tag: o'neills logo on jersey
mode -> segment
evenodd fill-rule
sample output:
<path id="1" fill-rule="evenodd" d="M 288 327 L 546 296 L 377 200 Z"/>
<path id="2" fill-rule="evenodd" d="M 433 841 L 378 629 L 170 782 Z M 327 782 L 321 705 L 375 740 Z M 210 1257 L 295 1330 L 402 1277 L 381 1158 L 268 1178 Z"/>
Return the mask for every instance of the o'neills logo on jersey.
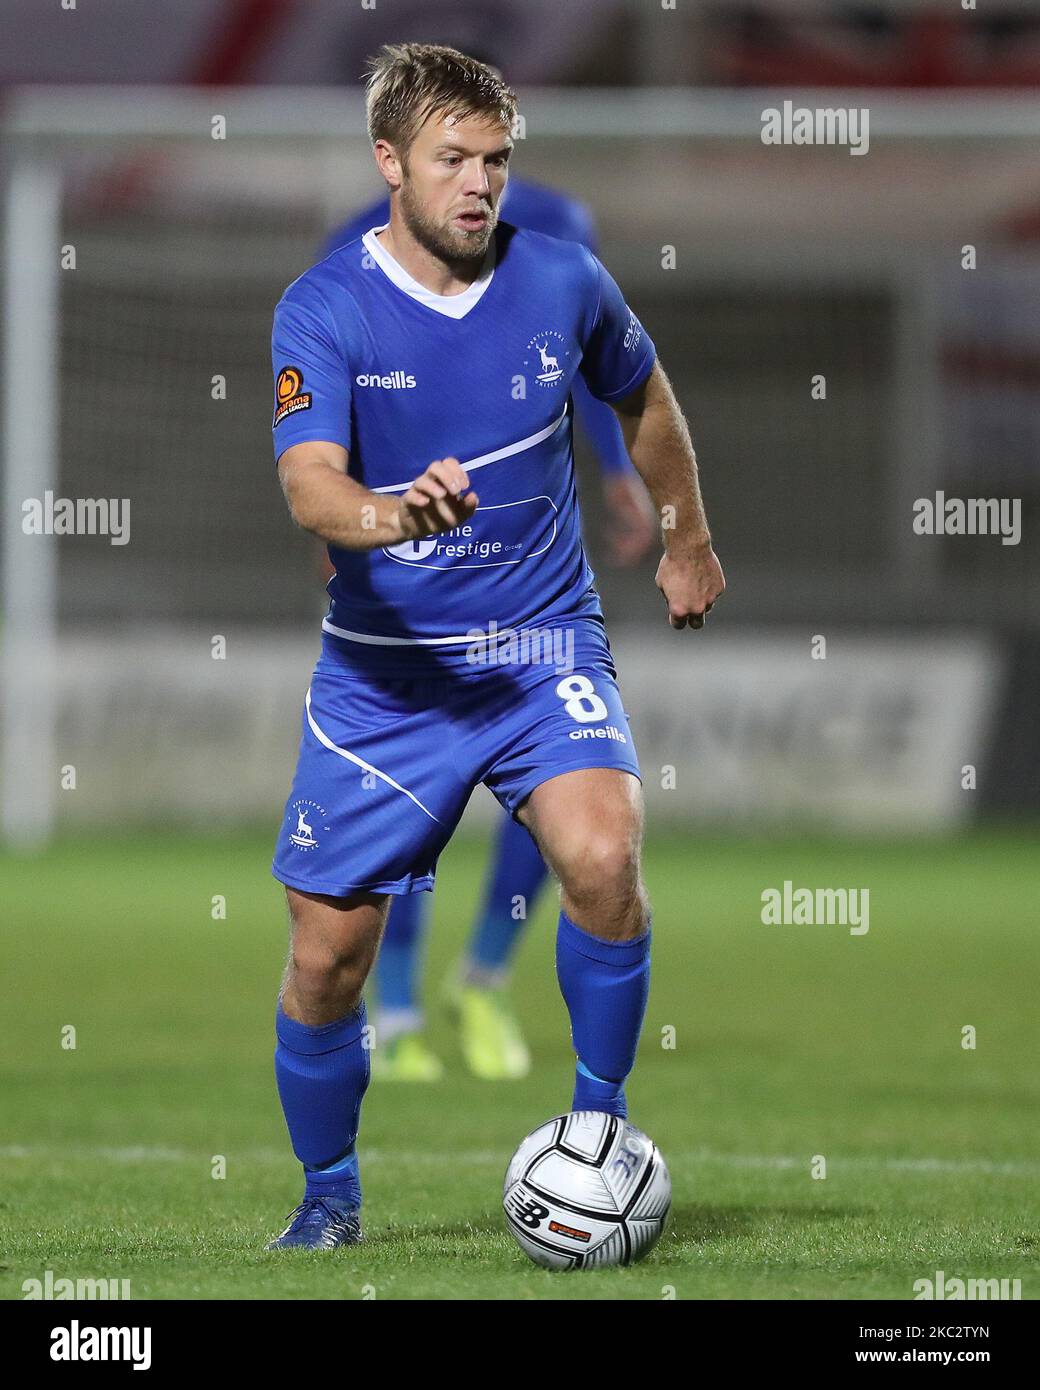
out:
<path id="1" fill-rule="evenodd" d="M 276 385 L 276 409 L 272 425 L 276 426 L 286 417 L 299 411 L 311 408 L 312 402 L 312 394 L 303 392 L 303 373 L 297 366 L 286 366 L 281 369 L 278 375 Z"/>
<path id="2" fill-rule="evenodd" d="M 386 389 L 404 389 L 416 387 L 417 383 L 415 376 L 400 370 L 396 370 L 390 373 L 382 375 L 370 374 L 361 374 L 355 377 L 355 384 L 362 387 L 376 387 Z"/>

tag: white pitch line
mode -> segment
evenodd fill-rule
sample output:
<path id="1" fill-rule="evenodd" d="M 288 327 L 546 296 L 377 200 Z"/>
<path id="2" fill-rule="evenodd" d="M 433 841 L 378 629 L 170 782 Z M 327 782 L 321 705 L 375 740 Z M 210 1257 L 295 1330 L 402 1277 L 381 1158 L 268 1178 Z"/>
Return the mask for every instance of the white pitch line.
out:
<path id="1" fill-rule="evenodd" d="M 1001 1174 L 1011 1176 L 1034 1176 L 1040 1173 L 1040 1163 L 1027 1160 L 945 1159 L 932 1157 L 878 1158 L 867 1156 L 838 1156 L 827 1159 L 832 1171 L 844 1168 L 867 1168 L 897 1171 Z M 680 1155 L 686 1161 L 713 1163 L 737 1167 L 786 1168 L 808 1168 L 810 1161 L 808 1156 L 797 1157 L 758 1155 L 744 1155 L 696 1151 Z"/>
<path id="2" fill-rule="evenodd" d="M 926 1173 L 978 1174 L 1033 1177 L 1040 1175 L 1040 1162 L 1027 1160 L 949 1159 L 934 1157 L 887 1158 L 839 1155 L 828 1158 L 831 1174 L 847 1168 Z M 0 1146 L 0 1158 L 99 1160 L 117 1163 L 157 1162 L 208 1162 L 211 1156 L 202 1151 L 145 1145 L 123 1146 L 101 1146 L 24 1145 L 12 1144 Z M 385 1163 L 427 1165 L 436 1158 L 468 1166 L 502 1165 L 509 1159 L 505 1151 L 476 1150 L 462 1151 L 428 1151 L 390 1150 L 362 1147 L 362 1165 Z M 722 1166 L 770 1169 L 808 1169 L 811 1156 L 749 1155 L 700 1150 L 666 1153 L 671 1162 L 700 1163 Z M 224 1155 L 242 1162 L 293 1162 L 288 1146 L 284 1148 L 252 1148 Z"/>

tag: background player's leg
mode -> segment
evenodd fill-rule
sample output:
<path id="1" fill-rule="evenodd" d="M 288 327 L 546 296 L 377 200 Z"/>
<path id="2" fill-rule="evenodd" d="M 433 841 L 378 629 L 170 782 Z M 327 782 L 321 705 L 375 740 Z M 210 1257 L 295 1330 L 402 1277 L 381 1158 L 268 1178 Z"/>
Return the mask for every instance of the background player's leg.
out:
<path id="1" fill-rule="evenodd" d="M 428 907 L 432 894 L 414 893 L 397 896 L 390 904 L 375 971 L 378 999 L 377 1035 L 380 1045 L 401 1033 L 419 1030 L 423 1022 L 418 983 L 428 923 Z"/>
<path id="2" fill-rule="evenodd" d="M 442 1077 L 443 1067 L 422 1036 L 425 1022 L 420 993 L 420 981 L 428 935 L 432 894 L 422 892 L 393 896 L 375 968 L 378 1004 L 375 1016 L 375 1026 L 377 1075 L 387 1079 L 415 1081 L 432 1081 Z"/>
<path id="3" fill-rule="evenodd" d="M 507 992 L 510 965 L 534 904 L 549 871 L 529 831 L 507 813 L 502 813 L 482 901 L 457 978 L 449 983 L 449 1003 L 459 1023 L 461 1048 L 469 1069 L 476 1075 L 493 1080 L 519 1079 L 530 1073 L 531 1059 Z"/>
<path id="4" fill-rule="evenodd" d="M 537 786 L 519 812 L 561 883 L 561 906 L 557 942 L 557 974 L 570 1015 L 573 1041 L 578 1060 L 572 1109 L 602 1110 L 623 1116 L 628 1114 L 623 1084 L 633 1065 L 649 989 L 650 911 L 641 876 L 642 800 L 640 783 L 634 775 L 610 768 L 572 770 Z"/>
<path id="5" fill-rule="evenodd" d="M 502 814 L 495 842 L 494 854 L 481 907 L 474 924 L 463 968 L 465 982 L 486 987 L 505 985 L 515 951 L 535 901 L 546 880 L 548 869 L 536 843 L 527 829 L 506 812 Z"/>
<path id="6" fill-rule="evenodd" d="M 387 911 L 386 895 L 366 893 L 337 898 L 286 889 L 291 925 L 290 951 L 277 1007 L 275 1067 L 279 1093 L 294 1152 L 305 1168 L 306 1199 L 320 1197 L 341 1210 L 352 1211 L 360 1207 L 361 1193 L 355 1146 L 361 1103 L 370 1075 L 368 1040 L 362 990 L 377 950 Z"/>

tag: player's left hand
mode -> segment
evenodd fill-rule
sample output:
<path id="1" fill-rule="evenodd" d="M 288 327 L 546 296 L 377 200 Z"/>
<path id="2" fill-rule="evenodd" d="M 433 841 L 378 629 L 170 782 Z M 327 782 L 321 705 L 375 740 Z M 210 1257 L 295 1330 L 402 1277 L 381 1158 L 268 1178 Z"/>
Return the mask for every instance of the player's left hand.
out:
<path id="1" fill-rule="evenodd" d="M 663 556 L 658 568 L 655 582 L 667 601 L 669 623 L 673 629 L 681 629 L 687 626 L 694 629 L 702 629 L 707 614 L 725 589 L 725 581 L 721 567 L 709 540 L 699 544 L 684 548 L 673 545 Z"/>
<path id="2" fill-rule="evenodd" d="M 645 486 L 636 474 L 620 473 L 605 478 L 603 485 L 605 502 L 608 514 L 607 531 L 612 564 L 625 567 L 633 565 L 644 556 L 654 540 L 656 529 L 654 508 Z"/>

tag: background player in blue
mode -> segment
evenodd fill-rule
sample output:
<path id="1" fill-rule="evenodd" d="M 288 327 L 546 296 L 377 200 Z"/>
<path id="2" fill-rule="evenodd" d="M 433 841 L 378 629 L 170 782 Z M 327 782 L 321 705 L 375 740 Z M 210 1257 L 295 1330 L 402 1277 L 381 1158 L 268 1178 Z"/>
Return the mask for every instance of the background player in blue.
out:
<path id="1" fill-rule="evenodd" d="M 293 519 L 328 542 L 335 570 L 321 651 L 305 701 L 299 758 L 275 852 L 274 873 L 286 885 L 292 940 L 276 1013 L 275 1073 L 292 1146 L 305 1171 L 305 1195 L 273 1247 L 328 1248 L 361 1240 L 358 1119 L 370 1072 L 363 986 L 378 947 L 390 896 L 431 889 L 438 857 L 479 781 L 531 832 L 561 885 L 555 964 L 577 1056 L 572 1108 L 626 1115 L 625 1081 L 634 1063 L 649 985 L 650 910 L 641 875 L 642 798 L 639 772 L 593 581 L 581 543 L 567 398 L 575 372 L 619 413 L 627 449 L 661 516 L 664 553 L 656 575 L 672 628 L 699 627 L 725 585 L 708 533 L 688 430 L 649 337 L 607 271 L 586 248 L 497 221 L 516 112 L 515 94 L 486 66 L 437 45 L 398 45 L 381 50 L 368 81 L 368 122 L 376 162 L 391 191 L 391 222 L 334 253 L 291 284 L 276 309 L 273 337 L 275 455 Z"/>
<path id="2" fill-rule="evenodd" d="M 464 958 L 444 988 L 444 1001 L 457 1021 L 463 1057 L 473 1073 L 489 1080 L 521 1078 L 530 1070 L 530 1056 L 507 996 L 509 972 L 520 938 L 549 872 L 532 838 L 519 822 L 503 813 L 495 836 L 492 860 Z M 420 984 L 425 942 L 429 927 L 431 898 L 423 893 L 400 896 L 391 907 L 374 971 L 378 1004 L 374 1020 L 378 1046 L 372 1057 L 378 1074 L 389 1080 L 434 1081 L 443 1076 L 443 1064 L 425 1040 Z M 632 564 L 643 556 L 653 541 L 653 515 L 644 486 L 628 458 L 617 417 L 610 406 L 594 398 L 580 373 L 570 382 L 575 418 L 587 436 L 602 473 L 605 506 L 611 523 L 611 553 L 616 564 Z M 512 224 L 582 244 L 598 254 L 598 241 L 592 215 L 580 202 L 564 194 L 511 174 L 498 203 L 498 213 Z M 326 239 L 322 255 L 328 255 L 390 220 L 390 199 L 384 196 L 335 229 Z"/>

